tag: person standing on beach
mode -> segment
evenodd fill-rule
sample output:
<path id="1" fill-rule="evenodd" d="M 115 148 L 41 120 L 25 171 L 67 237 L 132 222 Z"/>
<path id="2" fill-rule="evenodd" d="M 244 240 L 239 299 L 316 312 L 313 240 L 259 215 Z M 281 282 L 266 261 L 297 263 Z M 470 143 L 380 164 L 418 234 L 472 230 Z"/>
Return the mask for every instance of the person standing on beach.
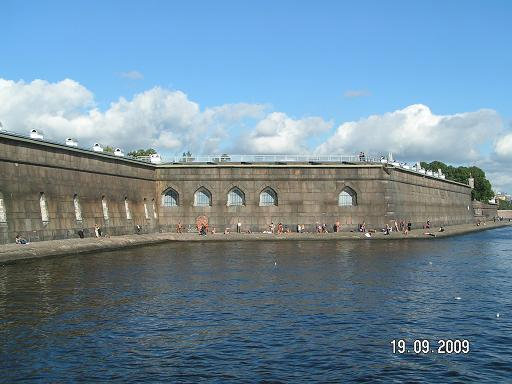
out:
<path id="1" fill-rule="evenodd" d="M 242 225 L 240 221 L 240 219 L 237 224 L 237 233 L 241 233 L 241 225 Z"/>

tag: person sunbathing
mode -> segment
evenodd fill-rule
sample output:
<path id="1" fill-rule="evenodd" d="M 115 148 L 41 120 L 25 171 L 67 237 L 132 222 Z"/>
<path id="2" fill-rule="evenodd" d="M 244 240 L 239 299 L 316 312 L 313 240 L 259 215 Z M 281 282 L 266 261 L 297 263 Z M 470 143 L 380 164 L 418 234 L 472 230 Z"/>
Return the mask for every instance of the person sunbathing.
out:
<path id="1" fill-rule="evenodd" d="M 15 243 L 18 244 L 28 244 L 27 240 L 21 237 L 19 236 L 21 235 L 16 235 L 15 239 Z"/>

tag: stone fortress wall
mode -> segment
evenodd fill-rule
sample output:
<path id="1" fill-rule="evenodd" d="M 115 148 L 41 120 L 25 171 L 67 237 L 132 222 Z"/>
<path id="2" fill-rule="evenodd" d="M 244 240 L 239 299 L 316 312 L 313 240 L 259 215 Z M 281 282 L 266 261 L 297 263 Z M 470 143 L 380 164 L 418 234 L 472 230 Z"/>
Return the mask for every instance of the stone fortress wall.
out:
<path id="1" fill-rule="evenodd" d="M 198 216 L 207 216 L 210 227 L 222 231 L 227 227 L 234 229 L 237 222 L 241 222 L 244 230 L 263 231 L 271 222 L 287 224 L 293 231 L 297 224 L 306 224 L 306 231 L 312 231 L 316 223 L 326 223 L 331 231 L 334 221 L 340 220 L 343 230 L 351 230 L 364 221 L 368 228 L 378 228 L 395 219 L 411 221 L 415 227 L 421 226 L 428 218 L 434 225 L 468 223 L 473 221 L 469 186 L 420 174 L 386 165 L 370 163 L 344 164 L 337 163 L 309 164 L 292 163 L 284 164 L 243 164 L 235 163 L 201 164 L 193 163 L 156 165 L 41 141 L 0 133 L 0 197 L 2 201 L 5 220 L 0 213 L 0 243 L 12 242 L 17 233 L 31 241 L 77 237 L 77 231 L 83 229 L 87 236 L 92 236 L 94 223 L 100 225 L 106 233 L 113 235 L 134 233 L 138 224 L 143 232 L 174 231 L 177 223 L 193 228 Z M 260 192 L 271 189 L 276 195 L 276 205 L 260 206 Z M 243 206 L 228 206 L 228 193 L 236 187 L 243 198 Z M 211 196 L 207 206 L 195 206 L 194 195 L 200 189 Z M 343 190 L 352 192 L 354 205 L 340 206 L 338 198 Z M 163 205 L 165 194 L 171 192 L 176 204 L 172 206 Z M 46 206 L 47 217 L 40 206 Z M 77 216 L 77 205 L 81 214 Z"/>
<path id="2" fill-rule="evenodd" d="M 434 223 L 455 224 L 471 222 L 473 216 L 471 208 L 470 188 L 460 184 L 432 178 L 378 164 L 358 165 L 325 164 L 317 165 L 305 164 L 267 165 L 185 165 L 157 169 L 157 192 L 172 189 L 179 195 L 179 205 L 171 207 L 160 206 L 160 226 L 172 231 L 177 223 L 194 223 L 197 216 L 204 215 L 217 230 L 235 226 L 239 219 L 245 229 L 260 231 L 265 229 L 271 222 L 291 225 L 293 230 L 297 224 L 305 224 L 308 231 L 314 230 L 315 223 L 326 223 L 331 231 L 333 223 L 339 220 L 345 230 L 355 229 L 359 223 L 365 222 L 369 228 L 381 228 L 392 220 L 410 220 L 416 227 L 424 224 L 427 219 Z M 212 196 L 212 205 L 204 207 L 194 206 L 194 192 L 202 187 L 207 188 Z M 277 206 L 259 206 L 260 193 L 266 188 L 270 188 L 276 192 L 278 199 Z M 347 187 L 356 193 L 356 206 L 339 206 L 338 201 L 339 193 Z M 245 193 L 245 206 L 228 206 L 228 192 L 235 187 Z"/>
<path id="3" fill-rule="evenodd" d="M 497 210 L 497 216 L 501 217 L 508 220 L 512 219 L 512 210 Z"/>
<path id="4" fill-rule="evenodd" d="M 143 199 L 151 205 L 151 201 L 154 197 L 154 170 L 152 166 L 126 160 L 120 161 L 113 157 L 39 142 L 29 139 L 7 138 L 0 133 L 0 197 L 4 200 L 6 222 L 0 223 L 0 243 L 13 242 L 17 233 L 31 241 L 58 239 L 76 237 L 78 229 L 85 229 L 86 234 L 91 235 L 95 223 L 107 229 L 110 234 L 134 233 L 134 225 L 140 224 L 155 232 L 158 228 L 158 222 L 151 214 L 149 220 L 144 219 Z M 41 193 L 44 193 L 48 214 L 48 221 L 43 221 L 40 203 Z M 77 220 L 74 207 L 74 198 L 76 194 L 81 211 L 82 220 Z M 126 220 L 124 202 L 126 196 L 132 216 L 132 220 Z M 108 220 L 103 217 L 102 196 L 106 202 L 108 211 Z"/>

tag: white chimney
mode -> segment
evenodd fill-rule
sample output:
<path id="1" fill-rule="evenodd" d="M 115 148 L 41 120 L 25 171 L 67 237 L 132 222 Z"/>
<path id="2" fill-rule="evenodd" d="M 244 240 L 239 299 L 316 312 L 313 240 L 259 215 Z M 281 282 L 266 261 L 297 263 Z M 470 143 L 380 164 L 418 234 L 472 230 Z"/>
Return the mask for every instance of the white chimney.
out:
<path id="1" fill-rule="evenodd" d="M 161 156 L 158 154 L 151 154 L 150 157 L 150 162 L 154 164 L 160 164 L 162 161 Z"/>
<path id="2" fill-rule="evenodd" d="M 98 152 L 103 152 L 103 148 L 99 143 L 95 143 L 92 148 L 93 151 Z"/>
<path id="3" fill-rule="evenodd" d="M 65 141 L 65 145 L 74 147 L 78 147 L 78 143 L 74 140 L 71 138 L 67 138 Z"/>
<path id="4" fill-rule="evenodd" d="M 118 157 L 124 157 L 124 154 L 120 148 L 116 148 L 114 151 L 114 155 Z"/>
<path id="5" fill-rule="evenodd" d="M 30 133 L 30 138 L 35 139 L 43 140 L 44 138 L 43 134 L 38 132 L 37 130 L 33 129 L 32 129 Z"/>

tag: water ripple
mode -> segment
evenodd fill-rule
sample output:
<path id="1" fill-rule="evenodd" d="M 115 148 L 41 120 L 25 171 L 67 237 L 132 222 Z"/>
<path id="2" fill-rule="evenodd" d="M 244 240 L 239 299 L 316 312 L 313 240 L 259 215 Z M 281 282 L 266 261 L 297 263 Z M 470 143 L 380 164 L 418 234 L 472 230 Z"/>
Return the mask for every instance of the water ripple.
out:
<path id="1" fill-rule="evenodd" d="M 265 242 L 168 244 L 124 251 L 6 265 L 0 271 L 0 368 L 3 382 L 219 382 L 254 382 L 277 383 L 300 382 L 363 382 L 374 383 L 429 382 L 492 383 L 509 381 L 512 376 L 512 283 L 511 232 L 509 228 L 435 241 L 343 242 Z M 411 351 L 414 339 L 427 339 L 435 349 L 439 339 L 468 339 L 472 345 L 469 354 L 393 354 L 390 341 L 405 338 Z"/>

